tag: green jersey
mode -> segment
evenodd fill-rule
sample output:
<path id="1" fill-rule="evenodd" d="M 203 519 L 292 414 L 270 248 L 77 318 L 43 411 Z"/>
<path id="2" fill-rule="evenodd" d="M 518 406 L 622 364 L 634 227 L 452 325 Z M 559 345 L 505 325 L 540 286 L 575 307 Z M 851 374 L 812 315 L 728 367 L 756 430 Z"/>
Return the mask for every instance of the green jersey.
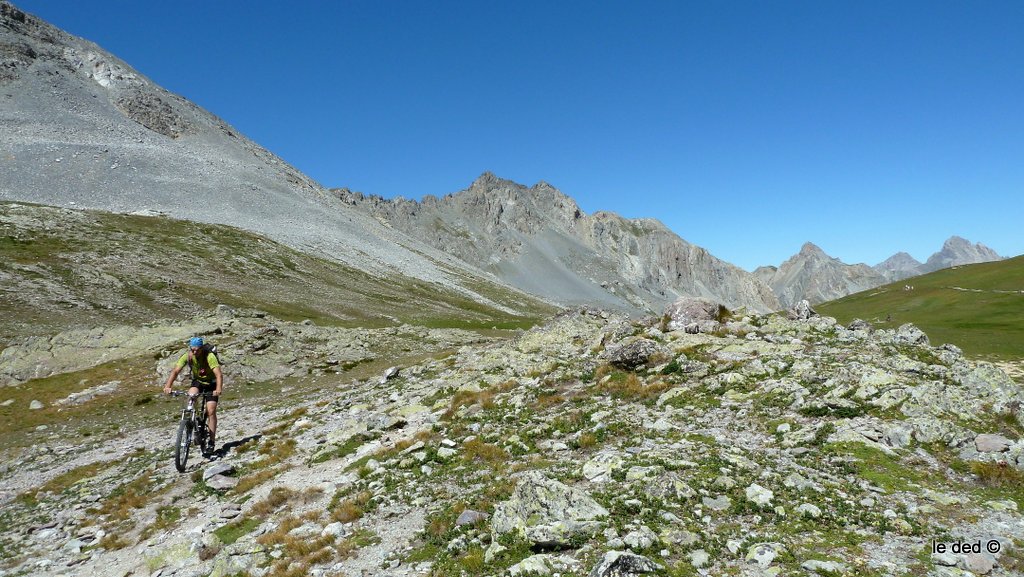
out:
<path id="1" fill-rule="evenodd" d="M 181 370 L 189 363 L 193 379 L 207 385 L 216 385 L 216 378 L 213 369 L 219 367 L 219 362 L 215 354 L 211 353 L 205 355 L 192 355 L 188 352 L 184 352 L 179 358 L 176 364 L 176 369 Z"/>

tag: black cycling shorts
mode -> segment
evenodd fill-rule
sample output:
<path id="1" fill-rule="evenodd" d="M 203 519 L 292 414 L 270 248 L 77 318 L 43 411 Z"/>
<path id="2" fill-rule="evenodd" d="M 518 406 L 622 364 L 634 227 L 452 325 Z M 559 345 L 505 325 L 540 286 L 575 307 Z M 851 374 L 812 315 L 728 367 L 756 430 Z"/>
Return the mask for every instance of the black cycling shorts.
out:
<path id="1" fill-rule="evenodd" d="M 207 401 L 219 402 L 219 396 L 215 396 L 211 394 L 216 390 L 216 384 L 207 384 L 197 380 L 193 380 L 190 385 L 199 389 L 199 392 L 207 397 Z"/>

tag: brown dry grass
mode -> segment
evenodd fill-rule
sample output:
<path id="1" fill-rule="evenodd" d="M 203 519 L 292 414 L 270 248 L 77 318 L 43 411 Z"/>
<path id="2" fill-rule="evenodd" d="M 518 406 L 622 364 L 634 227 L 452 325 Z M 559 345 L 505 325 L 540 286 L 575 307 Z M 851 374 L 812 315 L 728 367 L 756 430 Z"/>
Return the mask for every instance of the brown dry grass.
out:
<path id="1" fill-rule="evenodd" d="M 105 515 L 110 521 L 121 521 L 129 518 L 134 510 L 143 508 L 158 492 L 150 473 L 146 472 L 135 479 L 115 489 L 95 512 L 101 515 Z"/>
<path id="2" fill-rule="evenodd" d="M 987 486 L 994 487 L 1004 487 L 1008 486 L 1019 487 L 1024 483 L 1024 473 L 1003 461 L 999 462 L 972 462 L 970 465 L 971 470 L 978 478 L 981 483 Z"/>
<path id="3" fill-rule="evenodd" d="M 238 483 L 233 490 L 235 494 L 243 494 L 286 471 L 290 467 L 284 466 L 269 468 L 260 470 L 240 478 Z"/>
<path id="4" fill-rule="evenodd" d="M 463 455 L 465 459 L 472 461 L 485 462 L 492 465 L 502 464 L 508 461 L 509 457 L 508 453 L 502 448 L 496 445 L 487 443 L 478 438 L 463 443 Z"/>
<path id="5" fill-rule="evenodd" d="M 605 377 L 615 372 L 616 370 L 613 366 L 607 363 L 604 363 L 597 367 L 594 373 L 594 381 L 599 382 Z"/>
<path id="6" fill-rule="evenodd" d="M 334 547 L 336 538 L 332 535 L 322 535 L 314 538 L 300 537 L 289 534 L 293 529 L 303 525 L 304 521 L 310 521 L 307 517 L 288 516 L 282 520 L 274 530 L 257 538 L 257 543 L 265 547 L 279 549 L 283 554 L 281 560 L 272 565 L 269 575 L 287 576 L 298 575 L 308 575 L 309 570 L 312 566 L 325 564 L 333 561 L 337 553 Z M 321 518 L 318 513 L 316 519 Z"/>
<path id="7" fill-rule="evenodd" d="M 657 379 L 647 384 L 635 374 L 629 373 L 622 379 L 612 379 L 600 386 L 602 390 L 609 393 L 613 398 L 626 400 L 643 401 L 656 398 L 671 387 L 671 384 L 661 379 Z"/>
<path id="8" fill-rule="evenodd" d="M 594 433 L 588 432 L 580 435 L 577 441 L 577 444 L 580 449 L 587 449 L 592 448 L 597 445 L 598 441 L 597 437 Z"/>
<path id="9" fill-rule="evenodd" d="M 348 523 L 360 519 L 366 514 L 367 505 L 372 497 L 372 493 L 368 491 L 362 491 L 353 496 L 340 501 L 330 509 L 331 518 L 336 521 L 344 523 Z"/>
<path id="10" fill-rule="evenodd" d="M 267 497 L 253 505 L 250 509 L 251 514 L 258 517 L 263 517 L 273 512 L 286 503 L 292 500 L 299 493 L 287 487 L 275 487 L 270 492 Z"/>
<path id="11" fill-rule="evenodd" d="M 479 405 L 484 409 L 488 409 L 493 408 L 496 392 L 490 389 L 486 389 L 478 392 L 468 391 L 458 391 L 453 397 L 450 406 L 442 416 L 442 420 L 451 420 L 461 408 L 475 405 Z"/>

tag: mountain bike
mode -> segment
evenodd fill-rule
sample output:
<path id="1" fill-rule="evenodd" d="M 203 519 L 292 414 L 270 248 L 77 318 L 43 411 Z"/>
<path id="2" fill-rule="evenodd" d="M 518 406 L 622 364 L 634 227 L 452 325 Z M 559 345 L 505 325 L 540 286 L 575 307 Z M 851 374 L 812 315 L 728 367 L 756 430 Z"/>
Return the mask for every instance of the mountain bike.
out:
<path id="1" fill-rule="evenodd" d="M 205 446 L 209 432 L 206 424 L 207 414 L 205 409 L 207 400 L 212 399 L 213 395 L 205 393 L 190 394 L 179 391 L 174 391 L 169 394 L 173 397 L 185 396 L 187 398 L 183 407 L 174 447 L 174 460 L 176 469 L 181 473 L 185 471 L 191 445 L 197 445 L 202 451 Z"/>

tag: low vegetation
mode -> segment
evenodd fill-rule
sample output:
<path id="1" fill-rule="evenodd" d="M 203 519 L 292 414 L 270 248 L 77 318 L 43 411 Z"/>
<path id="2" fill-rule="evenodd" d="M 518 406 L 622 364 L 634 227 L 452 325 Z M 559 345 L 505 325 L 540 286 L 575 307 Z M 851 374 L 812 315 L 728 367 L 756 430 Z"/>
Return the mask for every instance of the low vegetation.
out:
<path id="1" fill-rule="evenodd" d="M 856 318 L 865 319 L 880 327 L 895 328 L 905 323 L 912 323 L 927 333 L 934 344 L 953 343 L 970 355 L 983 358 L 1016 360 L 1024 357 L 1024 325 L 1017 321 L 1024 311 L 1024 255 L 1001 261 L 961 266 L 942 270 L 879 287 L 815 306 L 819 313 L 835 317 L 844 325 Z M 904 286 L 912 286 L 914 290 L 904 290 Z"/>

